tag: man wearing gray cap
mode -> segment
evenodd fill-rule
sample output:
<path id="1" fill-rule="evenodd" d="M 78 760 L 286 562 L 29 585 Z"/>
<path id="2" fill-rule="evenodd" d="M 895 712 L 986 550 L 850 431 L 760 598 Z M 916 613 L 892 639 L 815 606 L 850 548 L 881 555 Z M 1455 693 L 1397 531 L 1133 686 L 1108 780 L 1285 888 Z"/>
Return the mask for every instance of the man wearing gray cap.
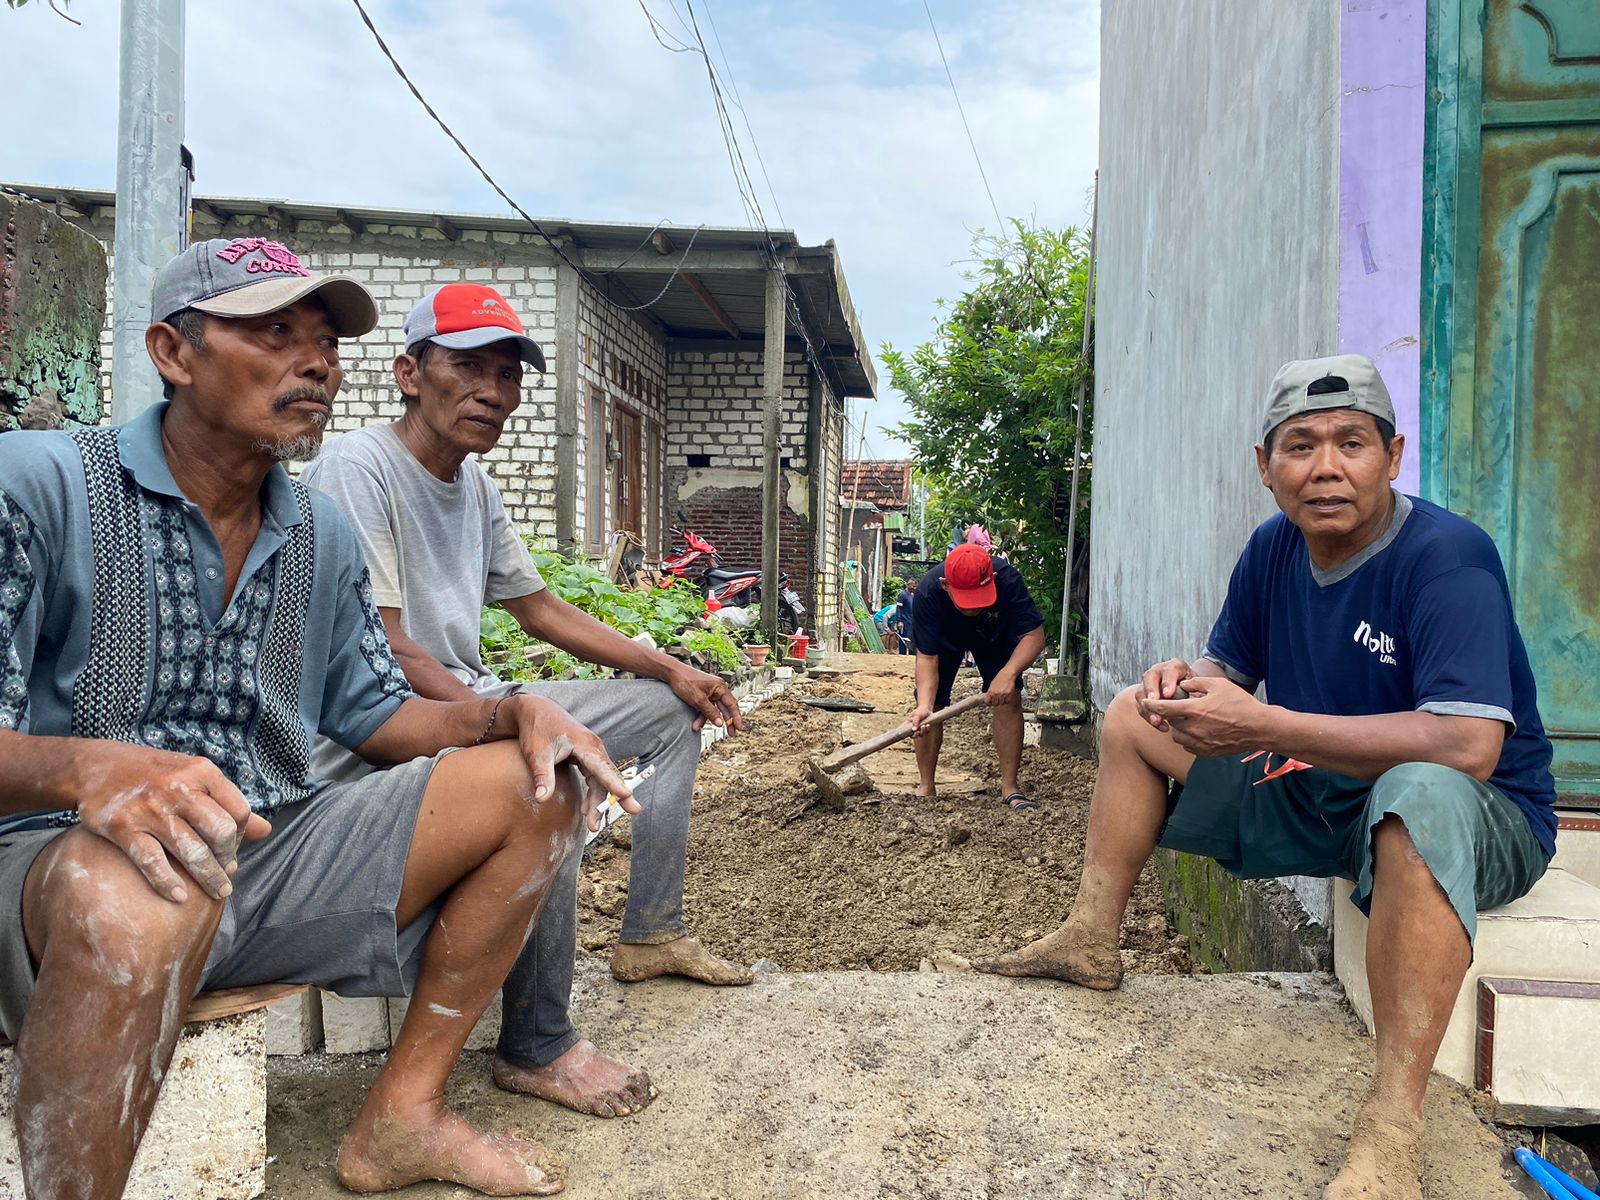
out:
<path id="1" fill-rule="evenodd" d="M 348 996 L 412 995 L 414 1004 L 337 1157 L 339 1179 L 362 1192 L 444 1178 L 499 1195 L 554 1193 L 563 1181 L 538 1164 L 543 1148 L 523 1137 L 481 1134 L 441 1105 L 445 1083 L 471 1029 L 509 972 L 583 820 L 607 793 L 627 793 L 599 740 L 549 701 L 527 696 L 440 702 L 414 697 L 389 648 L 354 534 L 333 504 L 290 480 L 281 462 L 313 456 L 342 378 L 339 340 L 367 333 L 377 321 L 372 297 L 353 279 L 316 277 L 281 243 L 250 237 L 196 244 L 158 272 L 147 348 L 168 399 L 124 426 L 0 435 L 0 1035 L 18 1043 L 17 1131 L 29 1196 L 78 1197 L 121 1195 L 195 991 L 282 982 L 314 983 Z M 310 768 L 311 738 L 320 734 L 392 769 L 349 783 L 325 783 Z"/>
<path id="2" fill-rule="evenodd" d="M 1497 550 L 1483 530 L 1438 506 L 1393 491 L 1403 449 L 1387 390 L 1369 359 L 1348 355 L 1286 364 L 1273 382 L 1255 458 L 1281 512 L 1255 530 L 1234 571 L 1223 608 L 1198 661 L 1168 660 L 1117 696 L 1106 713 L 1084 868 L 1072 913 L 1062 928 L 1025 948 L 976 965 L 1000 974 L 1046 976 L 1105 990 L 1120 984 L 1119 924 L 1136 878 L 1156 845 L 1211 857 L 1238 877 L 1335 876 L 1356 881 L 1352 901 L 1371 917 L 1366 954 L 1377 1039 L 1372 1085 L 1357 1115 L 1345 1163 L 1324 1197 L 1420 1198 L 1422 1104 L 1430 1071 L 1472 955 L 1478 909 L 1503 905 L 1529 891 L 1554 852 L 1552 753 L 1537 711 L 1533 679 Z M 1264 681 L 1270 704 L 1252 694 Z"/>
<path id="3" fill-rule="evenodd" d="M 688 932 L 683 919 L 683 892 L 692 794 L 704 721 L 741 726 L 740 708 L 723 680 L 629 639 L 556 596 L 547 587 L 507 515 L 494 482 L 475 457 L 493 449 L 522 401 L 524 367 L 544 371 L 546 359 L 507 299 L 487 285 L 463 282 L 438 287 L 415 304 L 404 323 L 405 352 L 393 364 L 405 412 L 393 424 L 369 425 L 336 438 L 302 478 L 331 497 L 352 523 L 371 571 L 374 600 L 409 683 L 420 695 L 449 700 L 529 694 L 547 697 L 601 737 L 612 756 L 654 767 L 646 811 L 634 822 L 627 907 L 611 963 L 614 976 L 630 982 L 670 973 L 720 985 L 750 983 L 749 969 L 716 956 Z M 493 1072 L 496 1084 L 602 1117 L 630 1115 L 646 1106 L 654 1093 L 647 1073 L 604 1055 L 575 1029 L 568 1014 L 576 951 L 576 898 L 582 855 L 574 851 L 504 992 L 503 1019 Z M 482 607 L 497 601 L 531 634 L 582 660 L 630 672 L 636 680 L 521 683 L 501 681 L 482 661 L 479 632 Z M 317 762 L 340 777 L 363 767 L 335 745 L 319 751 Z"/>

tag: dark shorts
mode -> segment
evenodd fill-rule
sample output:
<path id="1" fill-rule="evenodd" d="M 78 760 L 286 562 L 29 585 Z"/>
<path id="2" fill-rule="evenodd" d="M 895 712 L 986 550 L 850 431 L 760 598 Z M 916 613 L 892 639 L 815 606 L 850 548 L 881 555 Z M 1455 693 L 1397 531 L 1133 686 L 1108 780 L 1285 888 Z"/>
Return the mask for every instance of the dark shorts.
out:
<path id="1" fill-rule="evenodd" d="M 971 651 L 985 690 L 1010 659 L 1019 643 L 1014 641 L 1008 644 L 976 647 Z M 951 701 L 951 691 L 966 652 L 946 652 L 939 655 L 938 685 L 934 705 L 935 710 L 947 707 Z"/>
<path id="2" fill-rule="evenodd" d="M 268 814 L 274 830 L 267 838 L 240 846 L 238 870 L 202 978 L 203 991 L 276 982 L 315 984 L 344 996 L 403 996 L 411 991 L 434 914 L 431 910 L 404 930 L 396 929 L 395 915 L 420 803 L 438 756 L 417 759 L 348 783 L 331 784 L 306 801 Z M 67 830 L 17 832 L 0 838 L 0 1035 L 15 1041 L 36 979 L 21 918 L 23 891 L 29 869 L 48 844 Z"/>
<path id="3" fill-rule="evenodd" d="M 1403 763 L 1370 783 L 1311 767 L 1279 772 L 1291 759 L 1262 755 L 1196 759 L 1185 785 L 1172 787 L 1160 846 L 1210 857 L 1235 877 L 1250 879 L 1291 876 L 1340 877 L 1356 881 L 1352 902 L 1369 914 L 1373 882 L 1372 833 L 1385 816 L 1397 816 L 1405 825 L 1421 857 L 1449 899 L 1470 939 L 1475 937 L 1477 911 L 1501 906 L 1527 893 L 1543 874 L 1549 861 L 1521 810 L 1500 790 L 1451 768 L 1429 763 Z"/>

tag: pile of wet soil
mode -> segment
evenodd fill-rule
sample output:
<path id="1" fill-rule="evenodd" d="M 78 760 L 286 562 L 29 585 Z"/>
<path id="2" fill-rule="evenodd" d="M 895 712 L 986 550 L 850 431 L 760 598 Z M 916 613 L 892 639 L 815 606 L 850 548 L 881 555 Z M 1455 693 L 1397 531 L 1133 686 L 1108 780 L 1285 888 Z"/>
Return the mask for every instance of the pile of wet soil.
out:
<path id="1" fill-rule="evenodd" d="M 758 707 L 741 735 L 718 743 L 702 761 L 695 794 L 685 899 L 688 927 L 717 952 L 746 961 L 765 959 L 784 970 L 911 970 L 952 953 L 969 958 L 1018 946 L 1054 928 L 1070 910 L 1082 861 L 1095 764 L 1069 754 L 1025 747 L 1020 783 L 1041 808 L 1017 815 L 1003 809 L 986 714 L 981 711 L 947 726 L 940 771 L 960 781 L 936 800 L 875 791 L 850 797 L 843 813 L 817 806 L 806 763 L 840 746 L 842 715 L 799 704 L 797 695 L 848 695 L 873 702 L 883 713 L 902 713 L 911 707 L 910 660 L 854 658 L 868 667 L 801 684 Z M 582 950 L 603 958 L 616 941 L 627 890 L 629 832 L 625 821 L 590 854 L 580 892 L 579 935 Z M 1154 871 L 1148 868 L 1136 889 L 1122 932 L 1127 969 L 1143 973 L 1190 973 L 1197 969 L 1166 920 Z M 975 677 L 957 684 L 957 697 L 978 687 Z M 871 773 L 890 752 L 862 763 Z"/>

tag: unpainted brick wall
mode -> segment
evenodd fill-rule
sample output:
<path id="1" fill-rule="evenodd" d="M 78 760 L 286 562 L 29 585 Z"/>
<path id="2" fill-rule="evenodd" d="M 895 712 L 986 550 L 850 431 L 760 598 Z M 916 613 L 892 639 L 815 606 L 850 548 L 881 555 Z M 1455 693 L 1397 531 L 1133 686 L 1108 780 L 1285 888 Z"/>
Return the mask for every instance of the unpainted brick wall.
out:
<path id="1" fill-rule="evenodd" d="M 529 368 L 520 410 L 510 419 L 498 446 L 481 460 L 501 490 L 510 518 L 526 533 L 553 539 L 555 499 L 555 351 L 556 273 L 551 252 L 537 235 L 466 230 L 453 242 L 432 227 L 370 224 L 357 236 L 341 224 L 304 220 L 288 231 L 272 219 L 231 219 L 224 228 L 206 214 L 195 213 L 193 239 L 260 236 L 285 241 L 313 271 L 351 275 L 367 285 L 379 303 L 380 325 L 368 335 L 341 348 L 346 377 L 329 428 L 331 435 L 369 423 L 397 419 L 403 409 L 392 376 L 392 359 L 403 350 L 402 326 L 409 309 L 430 290 L 449 282 L 482 282 L 494 287 L 510 300 L 531 335 L 545 351 L 549 372 L 543 376 Z M 101 207 L 92 219 L 61 213 L 100 238 L 114 272 L 112 211 Z M 110 414 L 111 325 L 108 318 L 101 335 L 103 412 Z M 112 279 L 107 277 L 107 316 Z"/>

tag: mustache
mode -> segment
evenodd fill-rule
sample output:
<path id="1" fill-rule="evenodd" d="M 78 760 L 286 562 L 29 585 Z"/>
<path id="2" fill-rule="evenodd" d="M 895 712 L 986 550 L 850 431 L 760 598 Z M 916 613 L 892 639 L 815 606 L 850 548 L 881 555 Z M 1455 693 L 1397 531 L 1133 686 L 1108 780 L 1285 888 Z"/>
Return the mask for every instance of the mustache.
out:
<path id="1" fill-rule="evenodd" d="M 295 403 L 305 401 L 313 401 L 331 406 L 331 397 L 326 388 L 319 384 L 311 384 L 285 391 L 275 399 L 273 407 L 275 412 L 282 412 Z"/>

